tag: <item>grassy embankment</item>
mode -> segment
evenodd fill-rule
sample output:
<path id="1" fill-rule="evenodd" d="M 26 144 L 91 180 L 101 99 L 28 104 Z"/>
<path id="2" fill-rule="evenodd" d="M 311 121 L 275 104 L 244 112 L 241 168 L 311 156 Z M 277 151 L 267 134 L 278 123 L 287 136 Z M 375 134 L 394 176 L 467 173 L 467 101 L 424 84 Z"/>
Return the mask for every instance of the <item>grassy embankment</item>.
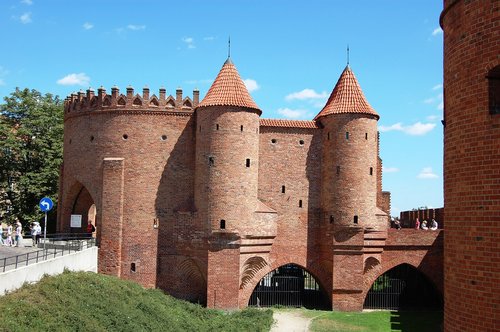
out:
<path id="1" fill-rule="evenodd" d="M 223 311 L 207 309 L 197 305 L 175 299 L 158 290 L 144 289 L 135 283 L 108 276 L 91 273 L 80 273 L 66 272 L 56 277 L 46 277 L 36 284 L 27 285 L 12 293 L 0 298 L 0 331 L 166 331 L 268 331 L 273 321 L 271 310 L 245 310 L 228 313 Z"/>
<path id="2" fill-rule="evenodd" d="M 310 326 L 310 332 L 342 331 L 373 332 L 384 332 L 388 331 L 395 332 L 399 331 L 406 332 L 437 332 L 442 331 L 441 324 L 442 326 L 443 313 L 440 311 L 377 311 L 353 313 L 337 312 L 328 312 L 308 311 L 303 314 L 313 319 Z"/>

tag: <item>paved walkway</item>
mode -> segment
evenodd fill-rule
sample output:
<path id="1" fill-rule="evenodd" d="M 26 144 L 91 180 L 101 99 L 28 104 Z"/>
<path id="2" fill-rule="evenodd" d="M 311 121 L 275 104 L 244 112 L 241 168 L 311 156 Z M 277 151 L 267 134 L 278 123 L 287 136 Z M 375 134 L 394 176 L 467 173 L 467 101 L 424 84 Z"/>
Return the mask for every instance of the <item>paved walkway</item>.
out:
<path id="1" fill-rule="evenodd" d="M 26 238 L 28 239 L 23 239 L 22 246 L 16 247 L 12 247 L 8 246 L 0 245 L 0 273 L 10 270 L 14 269 L 16 266 L 16 261 L 18 266 L 23 266 L 34 263 L 42 259 L 43 255 L 43 248 L 33 247 L 31 238 Z M 47 255 L 53 253 L 53 250 L 47 250 Z M 36 253 L 38 250 L 38 258 Z"/>
<path id="2" fill-rule="evenodd" d="M 309 327 L 310 319 L 303 316 L 299 310 L 295 311 L 292 310 L 288 311 L 273 311 L 273 317 L 275 322 L 271 329 L 271 332 L 307 332 Z"/>

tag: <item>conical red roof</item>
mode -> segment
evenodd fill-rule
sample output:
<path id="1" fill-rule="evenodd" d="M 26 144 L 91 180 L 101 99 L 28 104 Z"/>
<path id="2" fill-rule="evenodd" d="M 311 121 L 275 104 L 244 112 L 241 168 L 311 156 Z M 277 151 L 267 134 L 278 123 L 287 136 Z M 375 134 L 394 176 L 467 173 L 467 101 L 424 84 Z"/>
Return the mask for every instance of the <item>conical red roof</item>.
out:
<path id="1" fill-rule="evenodd" d="M 342 73 L 326 104 L 314 119 L 315 120 L 320 119 L 318 118 L 332 114 L 355 113 L 374 115 L 378 120 L 379 116 L 377 113 L 368 103 L 354 74 L 348 65 Z"/>
<path id="2" fill-rule="evenodd" d="M 256 104 L 251 97 L 236 68 L 230 59 L 228 58 L 222 67 L 218 75 L 211 86 L 209 90 L 197 108 L 208 106 L 236 106 L 250 108 L 260 111 L 259 107 Z"/>

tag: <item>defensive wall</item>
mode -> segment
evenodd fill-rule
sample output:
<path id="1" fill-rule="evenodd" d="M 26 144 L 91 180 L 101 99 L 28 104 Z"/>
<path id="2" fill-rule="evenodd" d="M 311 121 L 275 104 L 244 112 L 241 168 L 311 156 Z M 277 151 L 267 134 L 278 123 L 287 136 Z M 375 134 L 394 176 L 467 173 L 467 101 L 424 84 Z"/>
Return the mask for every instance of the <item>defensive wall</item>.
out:
<path id="1" fill-rule="evenodd" d="M 99 272 L 135 281 L 147 287 L 158 287 L 177 297 L 205 304 L 210 307 L 230 309 L 246 306 L 255 287 L 266 274 L 283 265 L 293 263 L 310 272 L 321 286 L 332 308 L 340 310 L 362 310 L 365 296 L 374 280 L 382 273 L 400 264 L 410 264 L 427 276 L 441 290 L 443 281 L 439 277 L 442 255 L 441 232 L 417 234 L 412 230 L 397 232 L 389 229 L 390 193 L 382 191 L 382 162 L 379 156 L 378 116 L 366 102 L 349 67 L 345 69 L 324 110 L 313 120 L 261 119 L 261 112 L 246 91 L 229 59 L 202 103 L 196 90 L 192 97 L 183 97 L 179 88 L 175 97 L 167 96 L 165 89 L 160 89 L 158 97 L 145 88 L 140 96 L 130 86 L 124 96 L 115 86 L 109 96 L 103 87 L 95 94 L 91 89 L 68 97 L 65 104 L 64 163 L 62 167 L 58 228 L 60 232 L 84 232 L 91 207 L 96 207 L 95 221 L 99 243 Z M 364 108 L 338 112 L 335 102 L 344 93 L 351 93 Z M 82 214 L 83 221 L 81 229 L 69 228 L 71 214 Z M 236 80 L 237 89 L 216 89 L 229 80 Z M 235 95 L 237 104 L 221 104 L 219 100 L 230 100 Z M 218 95 L 226 91 L 234 91 L 233 95 Z"/>

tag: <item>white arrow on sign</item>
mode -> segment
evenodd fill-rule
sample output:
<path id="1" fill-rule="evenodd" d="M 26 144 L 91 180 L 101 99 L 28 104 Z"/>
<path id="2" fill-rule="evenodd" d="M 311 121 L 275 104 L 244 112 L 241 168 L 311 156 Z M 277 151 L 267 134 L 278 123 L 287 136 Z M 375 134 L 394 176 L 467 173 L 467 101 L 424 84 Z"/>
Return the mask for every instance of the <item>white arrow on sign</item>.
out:
<path id="1" fill-rule="evenodd" d="M 46 201 L 42 201 L 44 202 L 39 203 L 45 207 L 45 209 L 49 209 L 50 208 L 50 204 Z"/>

